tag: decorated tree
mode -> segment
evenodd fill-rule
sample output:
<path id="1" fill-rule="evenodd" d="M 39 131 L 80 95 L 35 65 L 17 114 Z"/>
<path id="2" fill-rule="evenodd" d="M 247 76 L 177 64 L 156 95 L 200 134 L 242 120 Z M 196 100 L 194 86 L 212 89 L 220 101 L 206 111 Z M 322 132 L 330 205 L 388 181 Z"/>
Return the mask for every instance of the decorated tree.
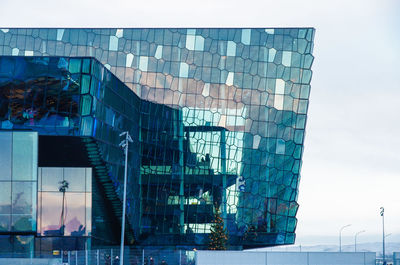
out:
<path id="1" fill-rule="evenodd" d="M 209 236 L 209 240 L 210 240 L 208 249 L 211 250 L 226 250 L 226 245 L 228 238 L 227 232 L 225 228 L 224 227 L 224 222 L 222 218 L 221 217 L 221 213 L 218 207 L 216 207 L 215 210 L 214 219 L 212 222 L 211 228 L 211 232 Z"/>

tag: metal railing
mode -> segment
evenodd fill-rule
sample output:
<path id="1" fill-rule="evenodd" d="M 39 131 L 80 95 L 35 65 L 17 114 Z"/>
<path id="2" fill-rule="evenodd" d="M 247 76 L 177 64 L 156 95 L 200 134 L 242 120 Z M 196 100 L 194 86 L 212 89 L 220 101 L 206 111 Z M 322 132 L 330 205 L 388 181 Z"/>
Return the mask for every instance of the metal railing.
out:
<path id="1" fill-rule="evenodd" d="M 37 264 L 33 262 L 46 259 L 51 260 L 51 264 L 85 265 L 119 265 L 120 248 L 106 248 L 104 249 L 69 251 L 64 251 L 62 250 L 51 253 L 39 253 L 35 252 L 15 253 L 0 253 L 0 264 L 2 259 L 12 258 L 30 261 L 29 264 Z M 195 251 L 177 250 L 134 249 L 124 248 L 124 265 L 195 265 Z"/>
<path id="2" fill-rule="evenodd" d="M 124 251 L 124 264 L 135 265 L 160 265 L 158 264 L 166 265 L 194 265 L 195 263 L 194 251 L 177 250 L 177 251 L 168 250 L 134 249 L 130 249 L 126 248 Z M 63 262 L 69 265 L 119 265 L 119 255 L 120 251 L 117 249 L 101 249 L 86 251 L 70 251 L 64 252 L 61 258 Z"/>

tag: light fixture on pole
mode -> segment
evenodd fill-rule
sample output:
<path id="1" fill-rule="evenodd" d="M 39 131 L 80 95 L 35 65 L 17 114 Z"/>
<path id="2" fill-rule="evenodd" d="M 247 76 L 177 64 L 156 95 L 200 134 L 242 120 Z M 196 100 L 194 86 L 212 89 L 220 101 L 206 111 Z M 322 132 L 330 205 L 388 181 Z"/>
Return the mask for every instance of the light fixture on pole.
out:
<path id="1" fill-rule="evenodd" d="M 346 225 L 340 228 L 339 233 L 339 252 L 343 251 L 342 250 L 341 245 L 342 247 L 341 240 L 341 234 L 344 228 L 351 226 L 351 224 L 347 224 L 349 225 Z"/>
<path id="2" fill-rule="evenodd" d="M 384 221 L 384 207 L 380 207 L 380 214 L 382 217 L 382 227 L 383 231 L 382 229 L 383 234 L 382 236 L 383 240 L 382 244 L 384 245 L 382 246 L 383 252 L 383 265 L 386 265 L 385 250 L 385 238 Z"/>
<path id="3" fill-rule="evenodd" d="M 355 252 L 357 252 L 357 236 L 362 233 L 367 231 L 363 230 L 358 232 L 355 234 L 355 242 L 354 249 L 355 247 Z"/>
<path id="4" fill-rule="evenodd" d="M 128 154 L 128 150 L 129 142 L 133 143 L 133 141 L 127 130 L 119 135 L 121 137 L 125 136 L 125 139 L 121 141 L 122 142 L 118 145 L 124 150 L 125 159 L 124 178 L 123 203 L 122 223 L 121 230 L 121 236 L 120 257 L 120 265 L 123 265 L 124 257 L 124 243 L 125 225 L 126 205 L 126 196 L 127 178 L 127 174 Z"/>

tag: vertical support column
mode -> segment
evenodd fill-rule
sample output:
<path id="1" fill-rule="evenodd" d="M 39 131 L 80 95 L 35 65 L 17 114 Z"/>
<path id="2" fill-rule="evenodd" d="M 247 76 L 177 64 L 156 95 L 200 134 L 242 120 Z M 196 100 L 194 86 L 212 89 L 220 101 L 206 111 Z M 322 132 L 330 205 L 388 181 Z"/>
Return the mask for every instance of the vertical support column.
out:
<path id="1" fill-rule="evenodd" d="M 144 251 L 145 251 L 143 248 L 142 253 L 142 265 L 145 265 L 145 258 Z"/>
<path id="2" fill-rule="evenodd" d="M 225 129 L 222 129 L 220 136 L 220 145 L 221 163 L 222 183 L 222 202 L 221 209 L 222 217 L 224 221 L 224 225 L 226 229 L 227 215 L 227 204 L 226 191 L 227 187 L 226 170 L 226 136 Z"/>
<path id="3" fill-rule="evenodd" d="M 96 252 L 96 265 L 100 265 L 100 256 L 99 249 L 97 249 Z"/>
<path id="4" fill-rule="evenodd" d="M 184 152 L 183 147 L 184 133 L 184 129 L 182 116 L 182 112 L 183 111 L 179 110 L 178 119 L 178 123 L 179 129 L 178 133 L 179 151 L 179 176 L 180 186 L 179 191 L 180 211 L 180 215 L 179 224 L 180 234 L 184 234 L 184 199 L 185 201 L 184 194 Z"/>
<path id="5" fill-rule="evenodd" d="M 137 238 L 139 238 L 140 235 L 142 231 L 142 227 L 141 223 L 143 211 L 142 204 L 142 195 L 143 197 L 142 188 L 142 179 L 141 170 L 139 167 L 139 178 L 138 182 L 139 190 L 139 213 L 138 222 L 139 230 L 139 234 Z M 141 147 L 142 149 L 142 135 L 141 131 L 142 125 L 142 116 L 140 113 L 139 120 L 139 159 L 140 163 L 139 166 L 143 165 L 142 164 Z"/>

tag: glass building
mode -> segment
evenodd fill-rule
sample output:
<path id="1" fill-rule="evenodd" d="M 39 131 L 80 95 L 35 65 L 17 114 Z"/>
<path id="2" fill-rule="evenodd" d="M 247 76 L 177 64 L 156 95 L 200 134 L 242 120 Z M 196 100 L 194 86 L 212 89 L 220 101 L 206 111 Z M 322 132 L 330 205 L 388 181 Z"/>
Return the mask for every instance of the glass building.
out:
<path id="1" fill-rule="evenodd" d="M 230 248 L 237 249 L 288 244 L 294 243 L 295 236 L 298 188 L 310 86 L 314 29 L 309 28 L 203 29 L 0 29 L 0 146 L 0 244 L 10 250 L 34 250 L 44 252 L 56 249 L 85 249 L 119 244 L 121 226 L 124 154 L 119 147 L 121 131 L 129 131 L 134 141 L 129 147 L 126 243 L 133 246 L 144 247 L 196 249 L 207 248 L 209 233 L 216 209 L 220 209 L 228 234 Z"/>

